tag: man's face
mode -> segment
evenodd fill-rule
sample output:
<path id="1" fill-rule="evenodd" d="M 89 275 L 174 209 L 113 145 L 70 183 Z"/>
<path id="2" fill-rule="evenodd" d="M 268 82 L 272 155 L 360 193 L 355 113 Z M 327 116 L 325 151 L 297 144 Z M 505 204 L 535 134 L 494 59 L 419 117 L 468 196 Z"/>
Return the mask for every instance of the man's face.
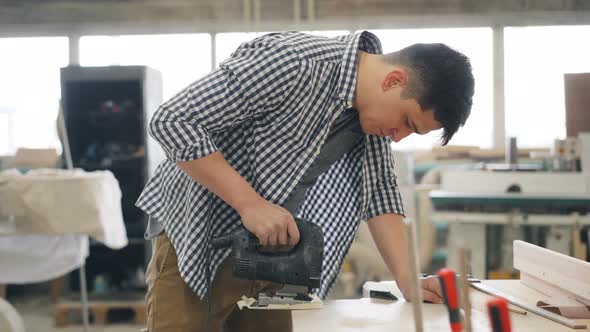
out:
<path id="1" fill-rule="evenodd" d="M 363 109 L 359 111 L 359 117 L 363 131 L 367 134 L 371 134 L 384 137 L 389 135 L 396 143 L 413 133 L 424 134 L 442 128 L 441 123 L 434 119 L 434 111 L 430 110 L 423 111 L 418 103 L 415 99 L 407 98 L 402 98 L 402 92 L 407 86 L 407 73 L 402 69 L 396 68 L 386 75 L 381 83 L 379 88 L 372 97 L 369 103 Z"/>

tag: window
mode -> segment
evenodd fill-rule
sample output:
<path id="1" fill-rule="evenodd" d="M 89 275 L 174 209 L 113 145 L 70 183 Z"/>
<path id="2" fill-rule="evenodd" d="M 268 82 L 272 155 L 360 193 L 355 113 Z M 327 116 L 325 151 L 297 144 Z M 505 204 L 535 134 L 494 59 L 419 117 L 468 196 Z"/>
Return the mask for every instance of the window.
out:
<path id="1" fill-rule="evenodd" d="M 5 155 L 9 155 L 15 152 L 14 134 L 14 119 L 13 121 L 14 114 L 14 110 L 7 108 L 0 108 L 0 156 Z"/>
<path id="2" fill-rule="evenodd" d="M 590 72 L 590 45 L 587 41 L 590 34 L 590 26 L 548 26 L 546 27 L 517 27 L 505 29 L 505 103 L 506 135 L 517 137 L 519 147 L 551 147 L 556 138 L 566 138 L 564 86 L 564 73 Z"/>
<path id="3" fill-rule="evenodd" d="M 474 145 L 484 148 L 490 148 L 493 143 L 493 77 L 492 28 L 446 28 L 444 29 L 409 29 L 387 30 L 371 30 L 381 41 L 384 53 L 392 52 L 416 43 L 433 43 L 437 42 L 444 43 L 469 57 L 473 68 L 473 73 L 475 80 L 475 93 L 473 99 L 473 105 L 471 114 L 465 126 L 460 128 L 449 144 L 456 145 Z M 440 143 L 440 137 L 442 129 L 422 136 L 413 134 L 400 142 L 392 144 L 395 150 L 407 150 L 428 149 Z"/>
<path id="4" fill-rule="evenodd" d="M 60 144 L 57 137 L 56 122 L 59 105 L 60 93 L 60 87 L 59 70 L 68 64 L 68 39 L 64 37 L 48 37 L 38 38 L 0 38 L 0 48 L 2 52 L 0 64 L 0 131 L 0 154 L 13 154 L 18 147 L 41 148 L 59 148 Z M 6 139 L 6 131 L 12 132 L 12 138 Z"/>
<path id="5" fill-rule="evenodd" d="M 163 35 L 104 36 L 88 36 L 80 38 L 80 62 L 82 66 L 136 65 L 145 65 L 157 69 L 162 73 L 163 85 L 163 97 L 164 101 L 168 99 L 188 85 L 211 70 L 211 34 L 165 34 Z"/>

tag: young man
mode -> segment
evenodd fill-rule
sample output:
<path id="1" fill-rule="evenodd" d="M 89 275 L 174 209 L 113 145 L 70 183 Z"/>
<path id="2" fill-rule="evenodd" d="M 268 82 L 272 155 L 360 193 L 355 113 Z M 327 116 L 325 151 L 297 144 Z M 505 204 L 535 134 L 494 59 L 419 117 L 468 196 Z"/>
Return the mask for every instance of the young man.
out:
<path id="1" fill-rule="evenodd" d="M 292 331 L 291 313 L 287 311 L 238 310 L 234 304 L 242 295 L 253 296 L 262 290 L 277 288 L 277 284 L 234 279 L 227 261 L 228 250 L 209 251 L 208 240 L 243 226 L 258 237 L 263 245 L 297 244 L 299 237 L 293 214 L 319 224 L 323 228 L 325 247 L 320 296 L 324 297 L 333 283 L 361 220 L 366 220 L 381 253 L 406 298 L 410 295 L 406 248 L 403 235 L 403 209 L 396 178 L 390 143 L 399 141 L 412 133 L 423 134 L 443 127 L 443 144 L 447 143 L 468 117 L 471 109 L 474 82 L 468 58 L 442 44 L 417 44 L 393 53 L 382 55 L 379 39 L 367 32 L 335 38 L 325 38 L 294 32 L 268 34 L 243 44 L 217 69 L 195 82 L 161 106 L 151 121 L 150 132 L 163 148 L 168 158 L 158 168 L 136 204 L 151 216 L 146 238 L 154 238 L 153 258 L 148 269 L 148 323 L 150 332 L 175 331 L 203 331 L 207 317 L 208 264 L 213 276 L 211 302 L 210 331 L 221 331 L 224 327 L 232 331 Z M 441 303 L 441 294 L 437 279 L 421 279 L 424 300 Z"/>

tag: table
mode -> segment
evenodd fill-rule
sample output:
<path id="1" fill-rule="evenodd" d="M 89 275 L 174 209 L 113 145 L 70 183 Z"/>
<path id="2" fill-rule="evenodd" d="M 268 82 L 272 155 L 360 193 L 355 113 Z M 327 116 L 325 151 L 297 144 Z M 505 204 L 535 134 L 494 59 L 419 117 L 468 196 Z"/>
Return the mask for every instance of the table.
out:
<path id="1" fill-rule="evenodd" d="M 121 207 L 121 192 L 118 182 L 112 173 L 107 171 L 85 172 L 81 170 L 35 169 L 23 174 L 16 170 L 0 172 L 0 264 L 7 272 L 0 276 L 0 283 L 16 283 L 21 284 L 49 280 L 79 268 L 80 285 L 83 308 L 84 331 L 88 329 L 86 282 L 84 261 L 88 254 L 88 235 L 111 248 L 120 249 L 128 244 Z"/>
<path id="2" fill-rule="evenodd" d="M 346 300 L 329 300 L 324 302 L 324 306 L 322 310 L 299 311 L 293 311 L 294 332 L 312 332 L 316 331 L 329 332 L 337 332 L 360 331 L 369 332 L 414 331 L 412 305 L 404 300 L 400 300 L 396 302 L 366 298 Z M 510 313 L 513 332 L 570 332 L 574 330 L 530 312 L 526 315 Z M 450 331 L 447 309 L 444 305 L 430 304 L 423 304 L 424 331 Z M 490 296 L 476 290 L 472 289 L 471 296 L 472 306 L 472 324 L 474 332 L 491 332 L 487 315 L 486 302 Z M 366 283 L 364 288 L 375 287 L 370 289 L 389 290 L 401 299 L 403 299 L 394 282 Z M 490 281 L 497 289 L 509 289 L 517 284 L 518 280 L 505 280 L 501 281 Z M 589 326 L 590 320 L 580 320 Z"/>

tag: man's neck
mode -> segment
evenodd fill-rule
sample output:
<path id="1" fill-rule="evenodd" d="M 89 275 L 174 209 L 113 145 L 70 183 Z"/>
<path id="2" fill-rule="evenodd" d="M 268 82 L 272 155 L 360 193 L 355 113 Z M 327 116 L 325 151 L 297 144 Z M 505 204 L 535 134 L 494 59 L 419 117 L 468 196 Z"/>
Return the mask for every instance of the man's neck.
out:
<path id="1" fill-rule="evenodd" d="M 370 97 L 371 92 L 374 87 L 376 74 L 380 62 L 377 55 L 371 54 L 361 51 L 359 51 L 358 55 L 357 76 L 357 80 L 355 90 L 355 96 L 354 105 L 357 110 L 361 110 Z"/>

